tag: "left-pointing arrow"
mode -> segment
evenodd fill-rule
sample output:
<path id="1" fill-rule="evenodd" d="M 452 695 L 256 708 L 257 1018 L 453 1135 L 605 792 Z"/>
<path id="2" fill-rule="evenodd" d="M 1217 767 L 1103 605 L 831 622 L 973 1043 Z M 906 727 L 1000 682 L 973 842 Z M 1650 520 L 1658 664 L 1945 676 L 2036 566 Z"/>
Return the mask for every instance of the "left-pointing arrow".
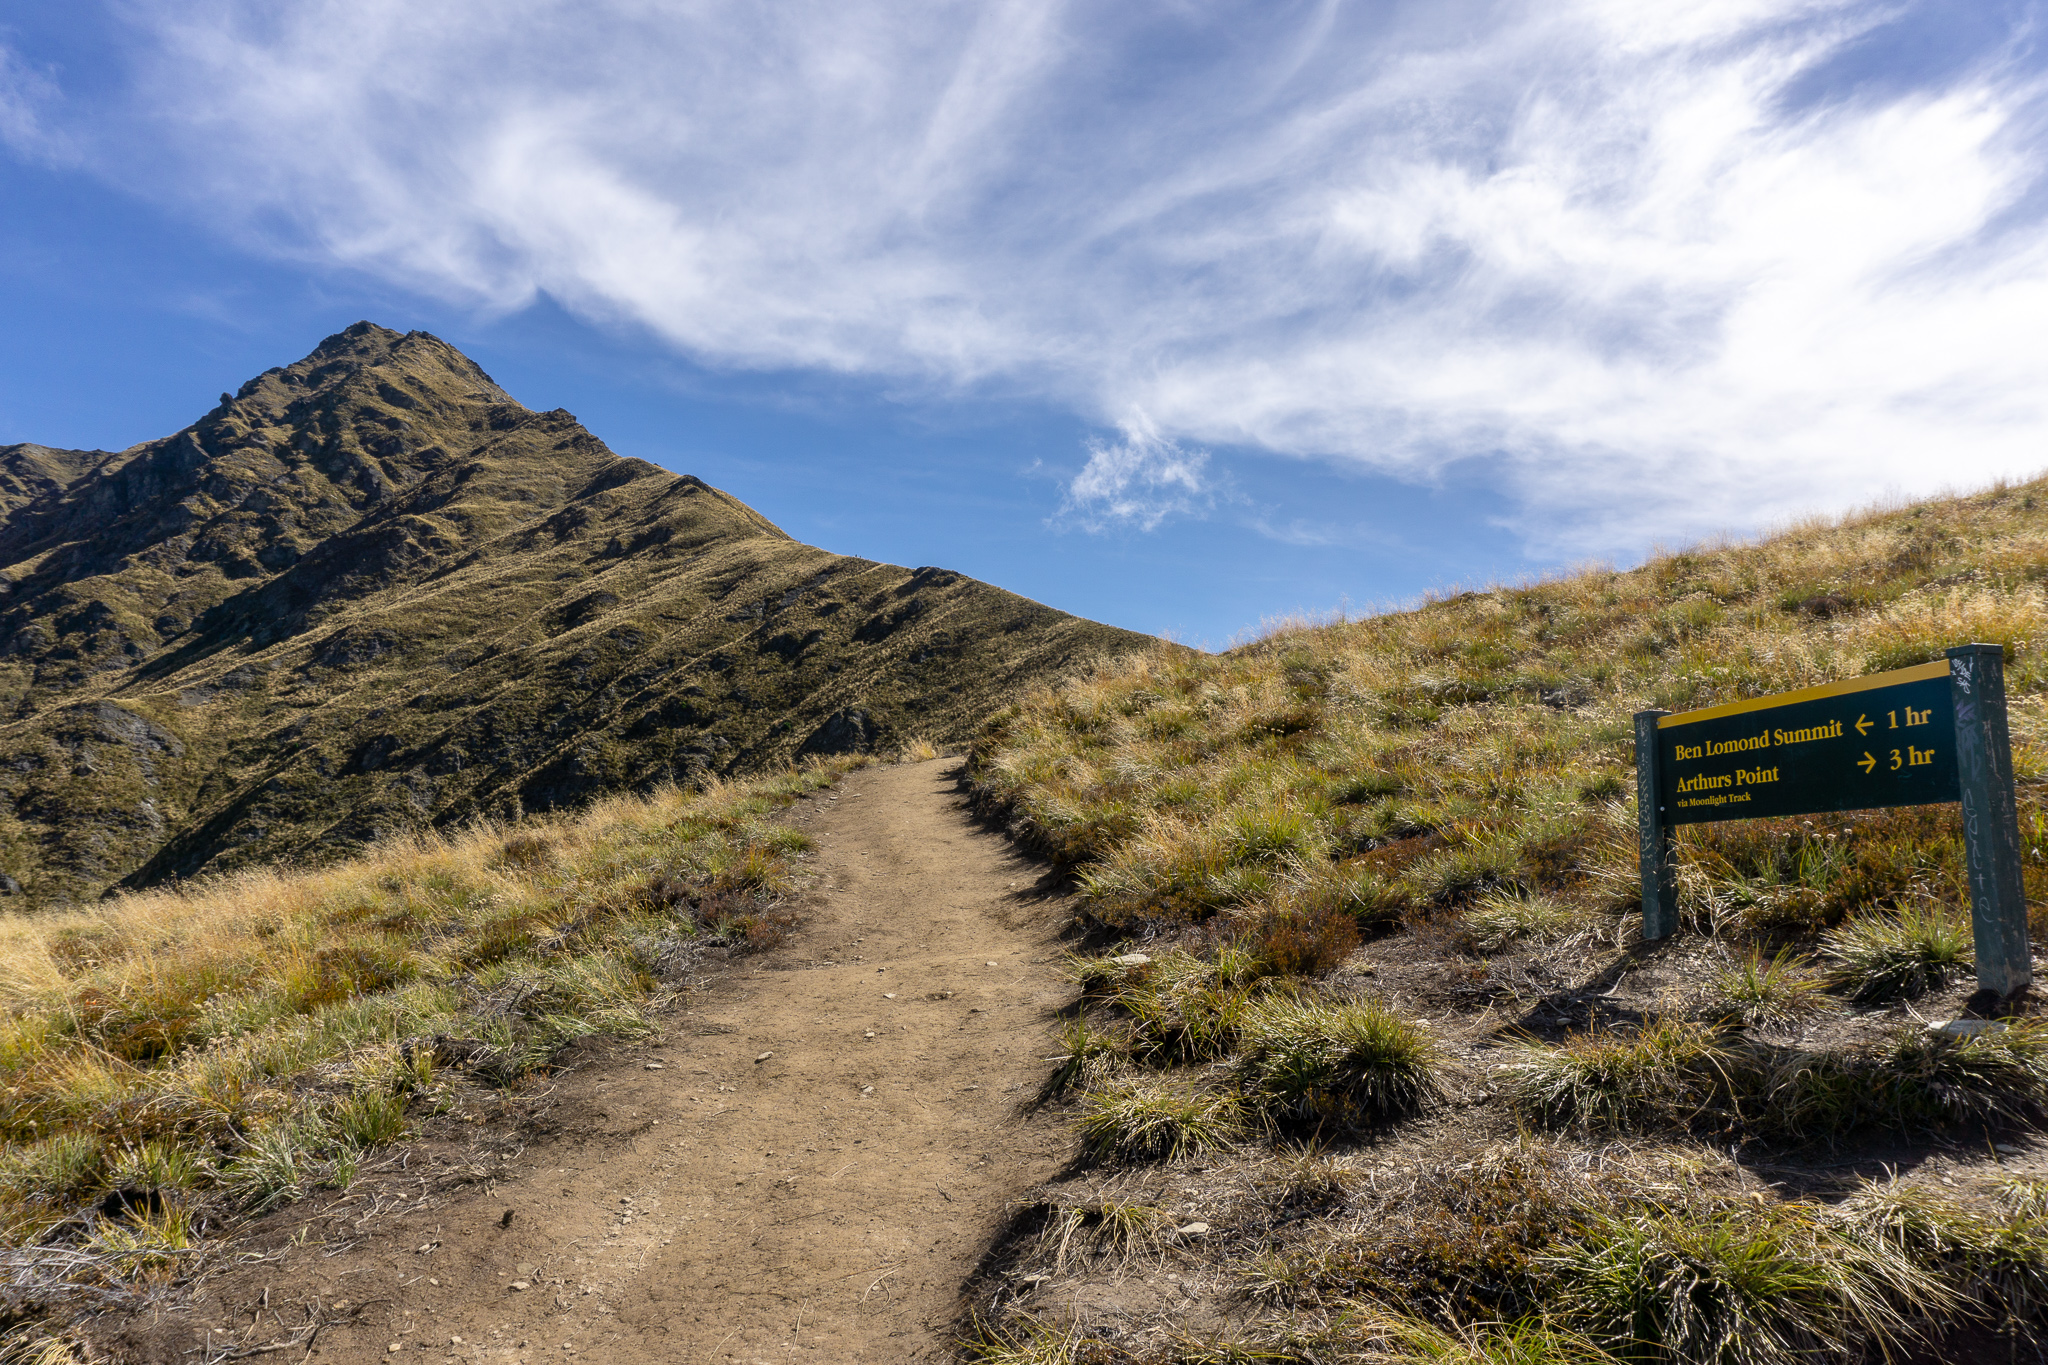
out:
<path id="1" fill-rule="evenodd" d="M 1867 715 L 1860 715 L 1854 727 L 1860 735 L 1867 735 L 1868 731 L 1873 728 L 1872 723 L 1868 720 Z"/>
<path id="2" fill-rule="evenodd" d="M 1864 759 L 1858 762 L 1857 766 L 1862 767 L 1867 774 L 1873 771 L 1876 765 L 1876 760 L 1867 750 Z"/>

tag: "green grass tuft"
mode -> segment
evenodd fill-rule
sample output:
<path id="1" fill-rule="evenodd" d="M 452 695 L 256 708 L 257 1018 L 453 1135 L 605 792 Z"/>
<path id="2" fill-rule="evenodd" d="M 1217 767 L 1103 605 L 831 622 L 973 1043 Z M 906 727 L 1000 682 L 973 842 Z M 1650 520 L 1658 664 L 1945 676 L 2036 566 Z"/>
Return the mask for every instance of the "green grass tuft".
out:
<path id="1" fill-rule="evenodd" d="M 1787 1365 L 1817 1359 L 1849 1359 L 1869 1348 L 1890 1356 L 1914 1340 L 1913 1314 L 1933 1314 L 1959 1306 L 1955 1292 L 1893 1244 L 1856 1234 L 1810 1205 L 1764 1205 L 1721 1211 L 1645 1211 L 1629 1216 L 1595 1216 L 1579 1235 L 1537 1260 L 1552 1282 L 1546 1297 L 1553 1314 L 1619 1353 L 1653 1343 L 1661 1358 L 1704 1365 Z"/>
<path id="2" fill-rule="evenodd" d="M 1827 1007 L 1823 984 L 1802 968 L 1790 949 L 1782 949 L 1768 959 L 1754 949 L 1715 975 L 1709 983 L 1702 1011 L 1710 1022 L 1735 1024 L 1758 1030 L 1784 1029 L 1824 1011 Z"/>
<path id="3" fill-rule="evenodd" d="M 1512 1047 L 1511 1060 L 1495 1072 L 1510 1098 L 1535 1120 L 1549 1126 L 1608 1132 L 1639 1132 L 1690 1128 L 1704 1121 L 1719 1123 L 1743 1085 L 1749 1061 L 1712 1028 L 1688 1021 L 1664 1019 L 1636 1033 L 1608 1032 L 1580 1034 L 1557 1046 L 1526 1042 Z"/>
<path id="4" fill-rule="evenodd" d="M 1119 1163 L 1173 1160 L 1225 1148 L 1244 1136 L 1241 1103 L 1233 1093 L 1205 1090 L 1190 1084 L 1136 1080 L 1120 1082 L 1083 1096 L 1075 1126 L 1089 1155 L 1098 1161 Z"/>
<path id="5" fill-rule="evenodd" d="M 1859 916 L 1823 937 L 1823 951 L 1831 961 L 1831 981 L 1862 1004 L 1915 998 L 1945 986 L 1972 964 L 1972 931 L 1968 919 L 1944 908 L 1922 905 L 1903 910 L 1894 916 L 1871 914 Z"/>
<path id="6" fill-rule="evenodd" d="M 1240 1059 L 1248 1093 L 1268 1120 L 1285 1123 L 1369 1126 L 1419 1114 L 1442 1100 L 1443 1086 L 1438 1073 L 1445 1063 L 1422 1027 L 1369 1000 L 1334 1002 L 1295 996 L 1270 996 L 1247 1007 L 1239 1025 L 1243 1044 Z"/>

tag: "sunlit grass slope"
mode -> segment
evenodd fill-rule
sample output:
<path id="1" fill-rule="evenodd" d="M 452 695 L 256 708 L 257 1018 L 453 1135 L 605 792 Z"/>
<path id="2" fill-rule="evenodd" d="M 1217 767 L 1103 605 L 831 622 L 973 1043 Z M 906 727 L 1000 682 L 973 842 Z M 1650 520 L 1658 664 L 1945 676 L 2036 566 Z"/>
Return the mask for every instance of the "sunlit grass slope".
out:
<path id="1" fill-rule="evenodd" d="M 1077 866 L 1091 909 L 1103 924 L 1136 931 L 1221 918 L 1258 942 L 1399 923 L 1404 917 L 1458 909 L 1493 938 L 1623 915 L 1636 905 L 1631 713 L 1648 706 L 1685 710 L 1921 662 L 1968 640 L 2006 645 L 2024 832 L 2048 838 L 2041 807 L 2044 666 L 2037 641 L 2048 640 L 2048 488 L 2029 486 L 1790 530 L 1769 540 L 1662 555 L 1634 572 L 1589 571 L 1543 584 L 1460 594 L 1416 610 L 1321 626 L 1288 627 L 1221 657 L 1163 648 L 1027 698 L 994 721 L 976 752 L 980 790 L 1011 808 L 1049 852 Z M 1683 886 L 1695 919 L 1759 932 L 1816 933 L 1869 909 L 1966 905 L 1954 812 L 1927 807 L 1847 819 L 1732 822 L 1682 833 Z"/>
<path id="2" fill-rule="evenodd" d="M 58 1244 L 99 1257 L 94 1273 L 125 1279 L 165 1265 L 204 1230 L 351 1179 L 364 1154 L 450 1101 L 454 1085 L 514 1086 L 579 1036 L 639 1034 L 705 946 L 762 947 L 781 937 L 807 836 L 769 817 L 862 759 L 844 759 L 750 782 L 600 801 L 578 816 L 400 840 L 330 870 L 245 872 L 169 890 L 120 897 L 94 910 L 0 918 L 0 1235 L 15 1246 Z"/>
<path id="3" fill-rule="evenodd" d="M 1688 827 L 1678 836 L 1684 934 L 1671 948 L 1640 956 L 1631 713 L 1649 707 L 1685 710 L 1915 664 L 1973 640 L 2005 646 L 2029 892 L 2047 893 L 2048 484 L 2039 483 L 1797 526 L 1766 539 L 1660 554 L 1642 567 L 1459 594 L 1365 620 L 1286 625 L 1219 657 L 1160 647 L 1023 697 L 987 728 L 972 757 L 980 797 L 1074 873 L 1103 954 L 1073 964 L 1082 993 L 1046 1094 L 1063 1098 L 1105 1186 L 1047 1214 L 1049 1227 L 1103 1227 L 1148 1165 L 1201 1162 L 1209 1197 L 1197 1243 L 1171 1235 L 1180 1214 L 1146 1206 L 1156 1250 L 1235 1292 L 1240 1336 L 1120 1354 L 1083 1319 L 1038 1319 L 1012 1304 L 987 1322 L 988 1360 L 1794 1360 L 1893 1355 L 1976 1322 L 2034 1332 L 2048 1275 L 2048 1236 L 2031 1196 L 1927 1205 L 1922 1187 L 1866 1186 L 1841 1207 L 1744 1188 L 1726 1152 L 1795 1160 L 1835 1145 L 2031 1128 L 2048 1116 L 2048 1026 L 2030 1017 L 1980 1039 L 1929 1034 L 1904 1005 L 1968 989 L 1968 894 L 1956 810 L 1934 807 Z M 1027 1239 L 1013 1253 L 1017 1277 L 1110 1276 L 1107 1259 L 1074 1272 L 1071 1236 L 1057 1258 Z M 1363 1193 L 1364 1142 L 1410 1142 L 1398 1189 Z M 1519 1128 L 1536 1147 L 1488 1146 Z M 1688 1185 L 1710 1150 L 1720 1174 Z"/>

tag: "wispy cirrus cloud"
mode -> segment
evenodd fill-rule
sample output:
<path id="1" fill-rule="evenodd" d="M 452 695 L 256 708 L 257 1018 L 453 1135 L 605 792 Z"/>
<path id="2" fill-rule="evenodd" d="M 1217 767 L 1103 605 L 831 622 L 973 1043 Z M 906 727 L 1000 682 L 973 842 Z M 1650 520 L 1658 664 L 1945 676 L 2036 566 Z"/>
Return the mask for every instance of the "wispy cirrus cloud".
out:
<path id="1" fill-rule="evenodd" d="M 1065 515 L 1088 526 L 1148 526 L 1207 507 L 1215 479 L 1200 452 L 1226 448 L 1340 462 L 1425 482 L 1456 461 L 1491 461 L 1512 529 L 1538 554 L 1626 553 L 1646 543 L 2009 472 L 2048 463 L 2048 248 L 2037 11 L 1826 0 L 1713 0 L 1681 6 L 1577 2 L 1070 6 L 1051 0 L 924 4 L 615 0 L 297 0 L 131 0 L 133 103 L 81 114 L 61 129 L 104 176 L 182 205 L 265 249 L 352 268 L 482 308 L 517 309 L 543 292 L 588 316 L 638 325 L 713 366 L 817 368 L 942 391 L 991 386 L 1063 403 L 1106 429 L 1067 488 Z"/>
<path id="2" fill-rule="evenodd" d="M 60 94 L 56 81 L 5 44 L 0 42 L 0 145 L 34 161 L 61 162 L 71 153 L 65 138 L 50 127 L 47 113 Z"/>

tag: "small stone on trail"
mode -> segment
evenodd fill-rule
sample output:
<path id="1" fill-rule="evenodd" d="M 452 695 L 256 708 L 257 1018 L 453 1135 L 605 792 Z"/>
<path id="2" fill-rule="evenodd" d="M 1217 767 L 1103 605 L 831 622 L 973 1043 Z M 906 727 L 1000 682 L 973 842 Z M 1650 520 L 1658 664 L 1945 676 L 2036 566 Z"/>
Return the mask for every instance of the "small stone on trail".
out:
<path id="1" fill-rule="evenodd" d="M 387 1351 L 391 1353 L 396 1353 L 402 1351 L 402 1343 L 398 1342 L 392 1342 L 387 1346 Z"/>
<path id="2" fill-rule="evenodd" d="M 1957 1018 L 1959 1019 L 1930 1021 L 1926 1027 L 1926 1032 L 1954 1038 L 1968 1038 L 2006 1031 L 2007 1025 L 2002 1021 L 1996 1020 Z"/>
<path id="3" fill-rule="evenodd" d="M 665 1064 L 658 1062 L 650 1062 L 644 1064 L 644 1069 L 652 1071 L 665 1069 Z"/>
<path id="4" fill-rule="evenodd" d="M 1193 1222 L 1176 1229 L 1178 1235 L 1198 1235 L 1209 1231 L 1209 1225 L 1204 1222 Z"/>
<path id="5" fill-rule="evenodd" d="M 767 1051 L 759 1055 L 754 1059 L 757 1064 L 766 1061 L 774 1056 L 773 1051 Z"/>
<path id="6" fill-rule="evenodd" d="M 868 1031 L 864 1034 L 864 1038 L 873 1039 L 877 1034 L 873 1031 Z"/>
<path id="7" fill-rule="evenodd" d="M 999 965 L 995 960 L 986 961 L 986 965 L 990 967 L 994 967 Z"/>
<path id="8" fill-rule="evenodd" d="M 528 1282 L 524 1281 L 513 1281 L 508 1287 L 515 1292 L 523 1292 L 529 1288 Z"/>
<path id="9" fill-rule="evenodd" d="M 871 1084 L 860 1087 L 860 1093 L 864 1095 L 871 1095 L 874 1091 L 874 1086 Z"/>
<path id="10" fill-rule="evenodd" d="M 883 997 L 885 999 L 896 999 L 896 993 L 885 993 Z"/>
<path id="11" fill-rule="evenodd" d="M 1109 961 L 1119 967 L 1132 968 L 1147 965 L 1152 961 L 1148 954 L 1134 952 L 1112 957 Z"/>

